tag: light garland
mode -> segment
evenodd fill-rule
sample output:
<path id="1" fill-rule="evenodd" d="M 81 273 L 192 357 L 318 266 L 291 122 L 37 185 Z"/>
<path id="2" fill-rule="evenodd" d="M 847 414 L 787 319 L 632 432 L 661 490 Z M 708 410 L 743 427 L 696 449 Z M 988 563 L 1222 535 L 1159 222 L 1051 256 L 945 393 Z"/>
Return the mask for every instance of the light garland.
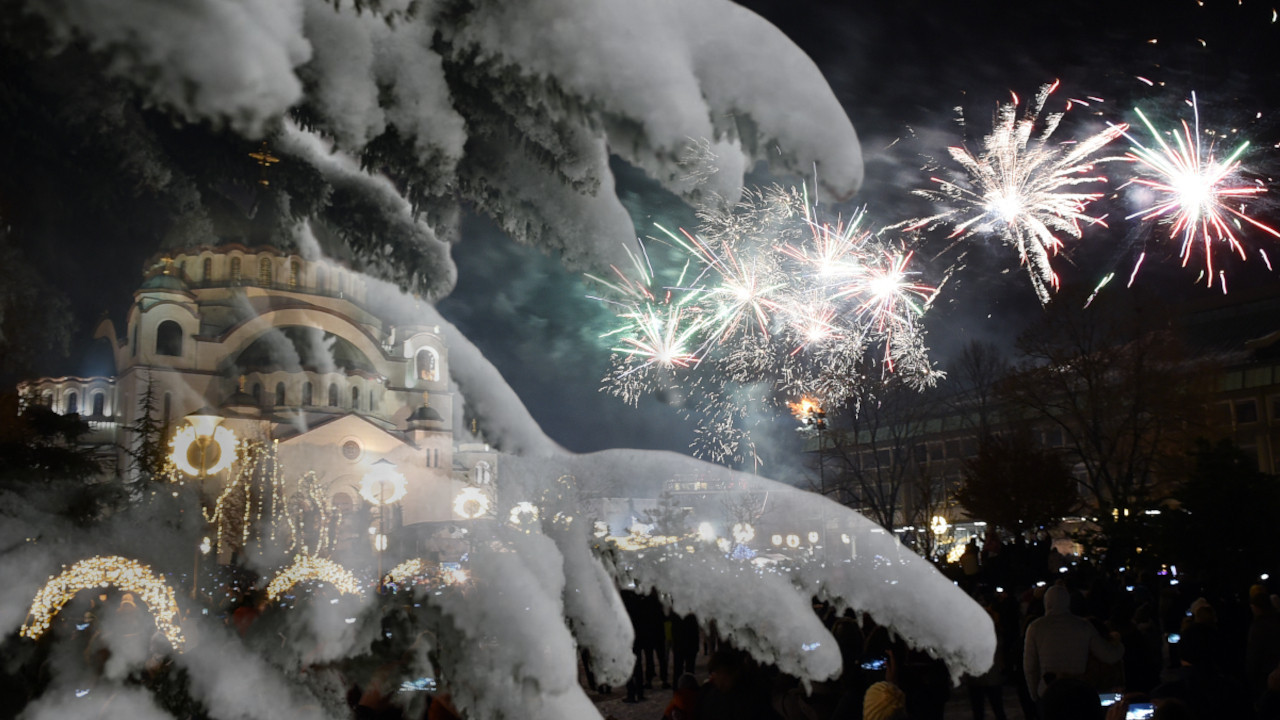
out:
<path id="1" fill-rule="evenodd" d="M 270 582 L 267 588 L 268 599 L 274 601 L 301 581 L 312 580 L 328 583 L 344 594 L 361 595 L 362 591 L 359 583 L 353 575 L 340 565 L 329 560 L 311 555 L 298 554 L 295 558 L 293 564 L 276 575 Z"/>
<path id="2" fill-rule="evenodd" d="M 240 444 L 239 460 L 240 468 L 232 481 L 226 485 L 216 501 L 213 513 L 203 511 L 206 522 L 215 525 L 217 553 L 221 554 L 226 546 L 243 547 L 248 544 L 255 524 L 262 519 L 263 508 L 269 505 L 271 510 L 269 538 L 276 541 L 277 527 L 287 526 L 292 534 L 290 549 L 297 547 L 295 528 L 287 510 L 287 504 L 277 456 L 278 440 L 269 443 L 247 441 Z"/>
<path id="3" fill-rule="evenodd" d="M 487 494 L 479 488 L 466 487 L 455 498 L 452 506 L 455 514 L 466 519 L 477 519 L 489 513 L 491 506 L 491 502 Z"/>
<path id="4" fill-rule="evenodd" d="M 415 558 L 403 562 L 391 570 L 386 576 L 389 583 L 404 586 L 410 586 L 418 584 L 427 584 L 437 587 L 462 585 L 468 582 L 469 576 L 466 570 L 461 568 L 447 568 L 427 561 L 421 558 Z"/>
<path id="5" fill-rule="evenodd" d="M 735 541 L 739 544 L 748 544 L 755 536 L 756 532 L 753 526 L 748 523 L 735 523 L 732 527 L 732 534 Z"/>
<path id="6" fill-rule="evenodd" d="M 65 604 L 82 590 L 108 586 L 114 586 L 123 591 L 137 594 L 154 618 L 157 628 L 163 632 L 175 651 L 181 652 L 185 640 L 176 622 L 178 615 L 174 592 L 161 576 L 152 572 L 150 567 L 137 561 L 117 556 L 96 556 L 78 562 L 47 582 L 34 598 L 27 619 L 20 631 L 20 635 L 34 640 L 40 638 L 49 628 L 53 619 Z"/>
<path id="7" fill-rule="evenodd" d="M 530 502 L 526 501 L 521 501 L 512 507 L 509 514 L 509 523 L 520 528 L 525 522 L 536 523 L 540 518 L 540 513 L 538 508 Z"/>

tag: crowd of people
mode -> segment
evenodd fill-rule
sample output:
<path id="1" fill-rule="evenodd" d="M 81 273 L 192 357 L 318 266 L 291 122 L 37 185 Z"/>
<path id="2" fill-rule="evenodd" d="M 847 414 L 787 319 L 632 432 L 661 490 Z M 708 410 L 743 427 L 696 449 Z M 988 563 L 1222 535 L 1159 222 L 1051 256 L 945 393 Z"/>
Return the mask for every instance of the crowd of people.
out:
<path id="1" fill-rule="evenodd" d="M 659 596 L 625 593 L 625 603 L 636 631 L 636 662 L 624 702 L 638 702 L 658 687 L 671 695 L 662 720 L 939 720 L 956 692 L 966 694 L 974 720 L 1006 719 L 1006 696 L 1028 720 L 1119 720 L 1137 716 L 1178 720 L 1249 719 L 1280 720 L 1280 600 L 1261 577 L 1253 586 L 1215 587 L 1167 568 L 1109 570 L 1054 550 L 1050 543 L 1020 541 L 1004 546 L 993 535 L 983 547 L 972 541 L 959 562 L 945 570 L 988 611 L 998 641 L 993 666 L 981 675 L 964 677 L 955 687 L 945 664 L 897 641 L 870 619 L 835 613 L 830 605 L 815 600 L 815 608 L 839 644 L 845 670 L 839 678 L 806 689 L 774 668 L 757 664 L 695 618 L 664 613 Z M 698 650 L 707 653 L 706 676 L 700 683 L 691 670 Z"/>

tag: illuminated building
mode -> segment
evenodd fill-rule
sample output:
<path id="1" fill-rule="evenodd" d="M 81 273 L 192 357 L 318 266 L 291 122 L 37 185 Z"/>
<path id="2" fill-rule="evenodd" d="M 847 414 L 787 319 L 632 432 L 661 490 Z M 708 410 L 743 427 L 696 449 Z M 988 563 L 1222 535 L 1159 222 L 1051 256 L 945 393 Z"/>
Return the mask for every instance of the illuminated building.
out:
<path id="1" fill-rule="evenodd" d="M 43 378 L 19 385 L 26 402 L 42 403 L 63 414 L 79 413 L 93 428 L 88 440 L 113 457 L 112 472 L 129 473 L 128 449 L 148 383 L 152 386 L 155 419 L 171 433 L 183 427 L 186 416 L 212 409 L 241 440 L 278 441 L 278 457 L 287 482 L 313 470 L 345 517 L 364 502 L 356 490 L 377 461 L 389 461 L 406 480 L 405 493 L 390 510 L 396 527 L 411 530 L 403 536 L 420 548 L 432 538 L 457 536 L 457 525 L 470 519 L 454 512 L 455 498 L 465 490 L 492 495 L 498 472 L 496 454 L 483 442 L 458 442 L 454 432 L 454 397 L 449 388 L 449 352 L 439 328 L 386 319 L 393 311 L 375 308 L 364 276 L 333 260 L 311 260 L 273 248 L 232 244 L 175 251 L 151 261 L 122 325 L 104 318 L 94 336 L 110 345 L 115 376 Z M 210 483 L 227 482 L 225 472 L 205 482 Z"/>

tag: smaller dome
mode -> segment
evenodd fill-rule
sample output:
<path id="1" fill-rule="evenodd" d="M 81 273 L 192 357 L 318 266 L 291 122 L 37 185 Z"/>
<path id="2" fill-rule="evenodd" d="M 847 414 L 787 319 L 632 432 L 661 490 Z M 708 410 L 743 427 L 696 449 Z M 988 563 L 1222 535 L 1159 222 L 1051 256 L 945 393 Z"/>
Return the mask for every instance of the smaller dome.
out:
<path id="1" fill-rule="evenodd" d="M 442 422 L 443 419 L 439 412 L 427 405 L 422 405 L 415 410 L 408 418 L 409 422 L 429 421 L 432 422 Z"/>
<path id="2" fill-rule="evenodd" d="M 177 276 L 164 273 L 159 273 L 145 280 L 140 288 L 143 290 L 170 290 L 182 292 L 188 292 L 188 286 Z"/>
<path id="3" fill-rule="evenodd" d="M 238 390 L 225 401 L 223 407 L 256 407 L 261 403 L 251 395 L 242 390 Z"/>

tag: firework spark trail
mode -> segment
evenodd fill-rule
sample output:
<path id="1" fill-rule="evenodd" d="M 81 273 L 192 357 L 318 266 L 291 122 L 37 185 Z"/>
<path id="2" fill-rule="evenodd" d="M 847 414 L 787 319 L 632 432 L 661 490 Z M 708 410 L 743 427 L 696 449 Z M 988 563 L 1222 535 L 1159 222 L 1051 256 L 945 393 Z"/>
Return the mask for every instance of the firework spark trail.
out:
<path id="1" fill-rule="evenodd" d="M 1222 244 L 1245 260 L 1245 249 L 1229 223 L 1233 216 L 1280 239 L 1280 231 L 1247 215 L 1242 204 L 1238 210 L 1227 203 L 1267 192 L 1265 186 L 1236 184 L 1242 170 L 1240 158 L 1249 146 L 1248 140 L 1243 142 L 1223 160 L 1216 159 L 1214 141 L 1202 140 L 1197 100 L 1194 91 L 1191 95 L 1195 129 L 1182 119 L 1181 130 L 1168 131 L 1176 143 L 1172 147 L 1139 108 L 1134 110 L 1155 142 L 1150 148 L 1128 133 L 1124 133 L 1132 146 L 1127 156 L 1134 161 L 1141 175 L 1130 182 L 1154 190 L 1158 197 L 1153 204 L 1126 217 L 1169 224 L 1169 239 L 1180 239 L 1182 265 L 1187 266 L 1197 246 L 1203 250 L 1207 284 L 1211 287 L 1218 278 L 1225 292 L 1225 275 L 1214 272 L 1214 247 Z"/>
<path id="2" fill-rule="evenodd" d="M 694 444 L 700 453 L 717 460 L 756 461 L 741 455 L 755 446 L 742 423 L 789 398 L 808 393 L 837 408 L 864 379 L 866 354 L 883 350 L 881 370 L 918 375 L 923 386 L 938 376 L 928 359 L 919 321 L 936 291 L 918 281 L 911 267 L 913 256 L 900 245 L 864 228 L 865 208 L 845 221 L 821 222 L 803 190 L 776 188 L 752 191 L 738 205 L 702 209 L 698 233 L 659 228 L 661 241 L 685 258 L 676 282 L 661 283 L 633 257 L 633 279 L 616 269 L 617 280 L 594 279 L 605 289 L 601 297 L 621 323 L 603 336 L 613 338 L 614 357 L 602 389 L 633 404 L 644 395 L 659 392 L 693 402 L 685 411 L 699 420 Z"/>
<path id="3" fill-rule="evenodd" d="M 918 190 L 917 194 L 955 207 L 941 213 L 906 223 L 908 230 L 952 224 L 951 239 L 964 239 L 979 233 L 994 233 L 1017 250 L 1020 263 L 1027 267 L 1031 282 L 1041 302 L 1048 302 L 1052 290 L 1056 289 L 1059 281 L 1050 261 L 1063 248 L 1062 235 L 1077 239 L 1083 236 L 1082 224 L 1106 225 L 1103 219 L 1087 213 L 1088 205 L 1103 196 L 1100 192 L 1082 192 L 1078 185 L 1107 182 L 1105 177 L 1091 174 L 1097 163 L 1119 158 L 1089 159 L 1126 130 L 1125 126 L 1112 126 L 1078 143 L 1050 145 L 1048 141 L 1063 117 L 1063 113 L 1048 114 L 1034 142 L 1032 137 L 1046 100 L 1059 84 L 1043 85 L 1024 115 L 1019 119 L 1017 96 L 1012 102 L 999 104 L 991 133 L 984 138 L 981 151 L 976 155 L 964 147 L 949 148 L 950 157 L 963 171 L 955 180 L 937 177 L 930 178 L 939 188 Z"/>

